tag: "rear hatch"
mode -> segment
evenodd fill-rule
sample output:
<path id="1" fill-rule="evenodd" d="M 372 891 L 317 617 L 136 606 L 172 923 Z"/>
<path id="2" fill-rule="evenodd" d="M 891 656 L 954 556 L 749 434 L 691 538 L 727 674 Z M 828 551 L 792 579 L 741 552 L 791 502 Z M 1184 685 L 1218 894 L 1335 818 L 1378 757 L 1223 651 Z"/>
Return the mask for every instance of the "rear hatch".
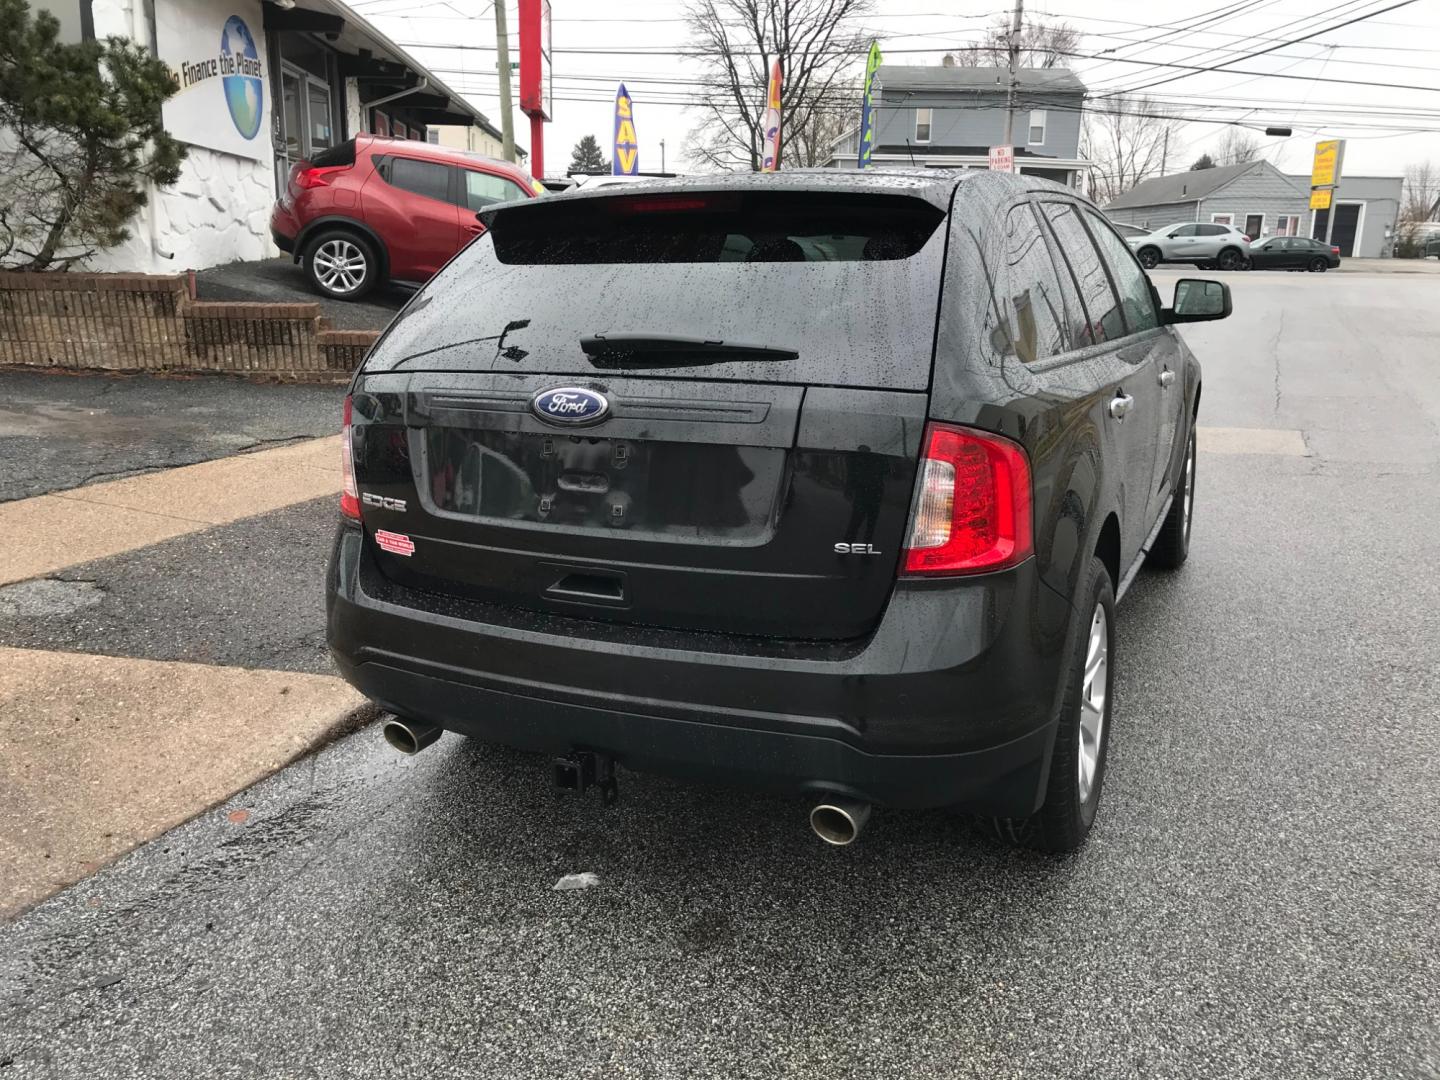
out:
<path id="1" fill-rule="evenodd" d="M 851 639 L 873 628 L 890 596 L 906 526 L 924 424 L 944 245 L 943 209 L 909 195 L 749 190 L 556 198 L 494 213 L 489 233 L 466 250 L 412 302 L 368 360 L 354 397 L 354 451 L 364 522 L 382 573 L 411 588 L 534 610 L 659 627 L 803 639 Z"/>

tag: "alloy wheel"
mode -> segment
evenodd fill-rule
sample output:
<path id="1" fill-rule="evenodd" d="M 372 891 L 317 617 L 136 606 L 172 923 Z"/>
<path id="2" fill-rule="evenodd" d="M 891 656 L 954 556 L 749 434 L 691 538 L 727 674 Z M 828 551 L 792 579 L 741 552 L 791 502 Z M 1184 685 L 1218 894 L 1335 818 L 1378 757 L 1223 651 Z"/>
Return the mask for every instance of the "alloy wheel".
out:
<path id="1" fill-rule="evenodd" d="M 1241 257 L 1239 253 L 1233 250 L 1227 250 L 1221 253 L 1218 262 L 1219 269 L 1226 271 L 1232 271 L 1237 269 L 1240 265 L 1241 261 Z"/>
<path id="2" fill-rule="evenodd" d="M 1081 804 L 1088 802 L 1095 786 L 1107 713 L 1108 663 L 1108 622 L 1106 610 L 1102 604 L 1097 604 L 1092 615 L 1082 683 L 1078 748 L 1078 793 Z"/>
<path id="3" fill-rule="evenodd" d="M 326 241 L 317 248 L 312 256 L 312 272 L 316 280 L 326 291 L 339 295 L 354 292 L 364 282 L 368 266 L 365 254 L 356 244 L 342 238 L 335 238 Z"/>
<path id="4" fill-rule="evenodd" d="M 1141 266 L 1148 270 L 1155 268 L 1159 262 L 1159 257 L 1157 252 L 1151 248 L 1146 248 L 1141 251 L 1138 256 Z"/>

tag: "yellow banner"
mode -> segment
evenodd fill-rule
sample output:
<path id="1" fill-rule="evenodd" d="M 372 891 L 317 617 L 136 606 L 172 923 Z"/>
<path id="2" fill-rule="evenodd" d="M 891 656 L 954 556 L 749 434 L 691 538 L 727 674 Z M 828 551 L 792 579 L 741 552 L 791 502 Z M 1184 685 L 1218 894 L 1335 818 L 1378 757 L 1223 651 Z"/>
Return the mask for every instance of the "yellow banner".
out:
<path id="1" fill-rule="evenodd" d="M 1312 210 L 1326 210 L 1330 209 L 1332 201 L 1332 189 L 1326 188 L 1317 188 L 1312 190 L 1309 205 Z"/>
<path id="2" fill-rule="evenodd" d="M 1337 185 L 1340 160 L 1340 154 L 1343 140 L 1320 141 L 1316 144 L 1312 168 L 1312 187 L 1323 187 Z"/>

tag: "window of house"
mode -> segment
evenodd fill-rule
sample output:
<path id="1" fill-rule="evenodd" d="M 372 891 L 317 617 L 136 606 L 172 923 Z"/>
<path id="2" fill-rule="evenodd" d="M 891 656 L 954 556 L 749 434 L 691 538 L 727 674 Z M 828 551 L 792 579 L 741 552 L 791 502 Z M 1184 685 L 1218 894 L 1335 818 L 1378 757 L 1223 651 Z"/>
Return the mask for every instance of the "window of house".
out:
<path id="1" fill-rule="evenodd" d="M 373 112 L 373 133 L 378 136 L 387 137 L 391 136 L 391 127 L 388 115 L 377 110 Z"/>
<path id="2" fill-rule="evenodd" d="M 388 182 L 394 186 L 426 197 L 449 202 L 449 167 L 440 163 L 422 161 L 405 157 L 391 157 L 387 178 Z"/>
<path id="3" fill-rule="evenodd" d="M 1229 213 L 1212 214 L 1211 220 L 1213 224 L 1228 225 L 1234 225 L 1234 215 Z"/>
<path id="4" fill-rule="evenodd" d="M 1296 236 L 1299 232 L 1300 215 L 1282 215 L 1278 218 L 1275 230 L 1275 236 Z"/>
<path id="5" fill-rule="evenodd" d="M 436 128 L 429 128 L 426 132 L 426 141 L 431 144 L 440 144 L 440 131 Z"/>
<path id="6" fill-rule="evenodd" d="M 406 125 L 398 121 L 392 121 L 392 136 L 398 139 L 409 139 L 409 133 Z"/>
<path id="7" fill-rule="evenodd" d="M 933 110 L 929 108 L 917 108 L 915 112 L 915 132 L 914 141 L 918 143 L 928 143 L 931 139 Z"/>
<path id="8" fill-rule="evenodd" d="M 520 198 L 526 194 L 520 186 L 509 179 L 478 171 L 462 170 L 465 181 L 465 204 L 470 210 L 478 211 L 491 204 Z"/>
<path id="9" fill-rule="evenodd" d="M 1029 115 L 1029 127 L 1028 144 L 1033 145 L 1044 144 L 1046 136 L 1047 114 L 1046 110 L 1032 110 Z"/>

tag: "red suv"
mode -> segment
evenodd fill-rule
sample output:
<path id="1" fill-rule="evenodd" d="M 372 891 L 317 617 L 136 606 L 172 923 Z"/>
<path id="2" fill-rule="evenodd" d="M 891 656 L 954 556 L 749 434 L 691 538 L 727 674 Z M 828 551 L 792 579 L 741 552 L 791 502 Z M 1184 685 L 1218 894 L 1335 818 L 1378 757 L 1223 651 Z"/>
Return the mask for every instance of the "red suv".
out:
<path id="1" fill-rule="evenodd" d="M 276 245 L 303 265 L 311 284 L 323 294 L 341 300 L 358 300 L 384 279 L 424 282 L 484 228 L 475 212 L 498 202 L 537 197 L 543 191 L 515 165 L 476 154 L 425 143 L 363 135 L 292 166 L 285 189 L 272 210 L 271 231 Z"/>

